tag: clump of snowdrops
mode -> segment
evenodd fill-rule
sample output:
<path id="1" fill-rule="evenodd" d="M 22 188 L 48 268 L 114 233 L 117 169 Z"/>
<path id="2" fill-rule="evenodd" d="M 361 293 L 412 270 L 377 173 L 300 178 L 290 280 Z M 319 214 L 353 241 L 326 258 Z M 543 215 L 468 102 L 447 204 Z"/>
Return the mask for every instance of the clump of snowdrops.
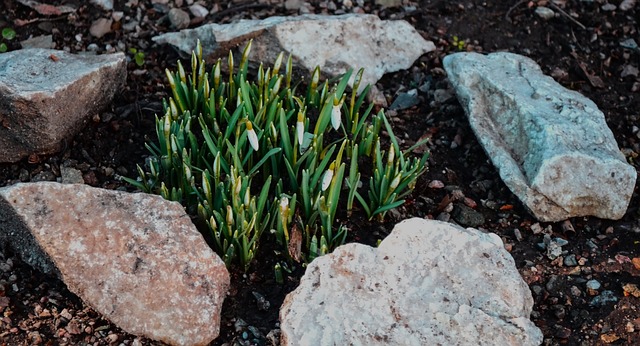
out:
<path id="1" fill-rule="evenodd" d="M 411 147 L 403 152 L 383 111 L 372 114 L 373 104 L 363 108 L 368 86 L 358 95 L 362 69 L 356 73 L 352 91 L 347 92 L 347 83 L 354 71 L 349 71 L 333 83 L 320 81 L 320 68 L 315 69 L 306 88 L 301 83 L 292 81 L 292 58 L 280 54 L 271 67 L 260 66 L 252 78 L 248 71 L 251 42 L 244 49 L 239 65 L 235 67 L 232 52 L 228 58 L 228 73 L 223 75 L 221 59 L 207 71 L 202 55 L 200 42 L 191 57 L 191 72 L 187 73 L 179 60 L 176 71 L 165 71 L 173 95 L 163 102 L 164 114 L 156 119 L 157 141 L 145 144 L 150 153 L 144 167 L 138 166 L 138 179 L 124 179 L 144 192 L 159 194 L 169 200 L 180 202 L 188 212 L 203 221 L 217 251 L 228 265 L 236 263 L 246 270 L 253 259 L 265 231 L 274 235 L 286 259 L 306 263 L 346 242 L 347 228 L 335 219 L 339 207 L 350 215 L 356 201 L 369 218 L 383 219 L 386 212 L 402 204 L 415 185 L 416 180 L 426 169 L 427 153 L 418 159 L 410 157 Z M 388 147 L 383 150 L 380 135 L 382 128 L 388 133 Z M 362 167 L 362 157 L 369 157 L 370 166 Z M 282 274 L 279 263 L 276 267 L 276 278 Z M 371 177 L 364 181 L 361 169 Z"/>

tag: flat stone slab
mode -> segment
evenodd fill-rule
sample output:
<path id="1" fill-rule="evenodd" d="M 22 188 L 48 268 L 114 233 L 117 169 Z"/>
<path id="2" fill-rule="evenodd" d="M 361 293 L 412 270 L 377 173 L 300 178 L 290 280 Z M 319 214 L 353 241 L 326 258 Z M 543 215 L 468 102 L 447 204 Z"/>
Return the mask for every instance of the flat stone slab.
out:
<path id="1" fill-rule="evenodd" d="M 361 85 L 374 84 L 386 73 L 409 68 L 418 57 L 435 49 L 433 42 L 425 40 L 408 22 L 401 20 L 380 20 L 376 15 L 346 14 L 337 16 L 311 15 L 280 17 L 272 17 L 262 20 L 243 20 L 229 24 L 209 24 L 193 29 L 183 30 L 179 32 L 162 34 L 153 38 L 155 42 L 162 44 L 171 44 L 183 52 L 190 55 L 195 48 L 198 39 L 202 42 L 204 56 L 227 56 L 229 49 L 240 45 L 242 50 L 249 40 L 253 38 L 251 61 L 272 65 L 280 52 L 291 53 L 295 64 L 311 73 L 319 65 L 324 76 L 335 76 L 345 73 L 350 67 L 356 71 L 360 68 L 365 68 Z"/>
<path id="2" fill-rule="evenodd" d="M 442 62 L 460 102 L 464 108 L 472 128 L 505 183 L 538 220 L 548 222 L 561 221 L 572 217 L 591 216 L 608 219 L 619 219 L 625 214 L 634 189 L 637 173 L 633 166 L 627 163 L 606 123 L 604 115 L 593 102 L 579 93 L 565 88 L 548 76 L 544 75 L 538 65 L 531 59 L 516 54 L 501 52 L 487 55 L 475 53 L 457 53 L 446 56 Z"/>
<path id="3" fill-rule="evenodd" d="M 16 162 L 31 154 L 49 154 L 57 152 L 64 146 L 64 142 L 82 129 L 86 121 L 106 106 L 112 99 L 116 92 L 122 88 L 126 79 L 126 56 L 122 53 L 103 55 L 78 55 L 56 50 L 34 48 L 18 50 L 0 54 L 0 148 L 0 162 Z"/>
<path id="4" fill-rule="evenodd" d="M 281 332 L 281 345 L 484 345 L 518 346 L 539 345 L 543 339 L 542 333 L 529 319 L 533 305 L 531 293 L 516 269 L 514 261 L 497 235 L 437 221 L 415 218 L 398 223 L 391 234 L 376 248 L 354 243 L 338 247 L 333 253 L 317 258 L 309 264 L 299 286 L 287 296 L 280 310 Z"/>
<path id="5" fill-rule="evenodd" d="M 138 194 L 95 188 L 86 185 L 43 182 L 11 185 L 0 189 L 0 246 L 12 248 L 24 261 L 42 272 L 57 275 L 74 294 L 125 331 L 174 345 L 207 345 L 219 335 L 220 311 L 229 286 L 229 275 L 222 260 L 210 249 L 179 203 L 167 201 L 156 195 Z"/>

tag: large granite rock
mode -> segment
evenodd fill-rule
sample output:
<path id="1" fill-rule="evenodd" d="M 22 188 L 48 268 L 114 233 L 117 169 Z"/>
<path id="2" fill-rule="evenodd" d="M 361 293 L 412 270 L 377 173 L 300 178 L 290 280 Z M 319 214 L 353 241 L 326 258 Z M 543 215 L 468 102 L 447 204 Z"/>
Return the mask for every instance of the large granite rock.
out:
<path id="1" fill-rule="evenodd" d="M 229 284 L 229 275 L 222 260 L 211 250 L 193 225 L 180 204 L 167 201 L 158 196 L 99 189 L 79 184 L 32 183 L 14 185 L 0 189 L 0 245 L 12 247 L 25 262 L 46 273 L 54 274 L 61 278 L 72 292 L 125 331 L 174 345 L 206 345 L 219 335 L 220 312 Z"/>
<path id="2" fill-rule="evenodd" d="M 408 22 L 401 20 L 383 21 L 374 15 L 347 14 L 336 16 L 310 15 L 287 17 L 273 17 L 262 20 L 243 20 L 230 24 L 209 24 L 196 28 L 173 33 L 166 33 L 153 38 L 155 42 L 163 44 L 167 43 L 190 55 L 195 48 L 197 40 L 201 41 L 204 55 L 223 56 L 228 55 L 228 50 L 240 44 L 242 50 L 249 39 L 253 39 L 252 53 L 250 59 L 257 62 L 273 63 L 280 52 L 292 53 L 295 64 L 311 72 L 319 65 L 325 76 L 336 76 L 344 73 L 350 68 L 354 69 L 365 68 L 361 85 L 374 84 L 386 73 L 409 68 L 417 58 L 426 53 L 435 50 L 434 43 L 425 40 Z"/>
<path id="3" fill-rule="evenodd" d="M 635 169 L 627 163 L 606 123 L 604 115 L 593 102 L 579 93 L 565 88 L 543 73 L 535 61 L 523 56 L 504 52 L 485 55 L 474 53 L 455 53 L 444 58 L 443 64 L 469 119 L 472 128 L 505 183 L 539 221 L 560 221 L 571 217 L 592 216 L 609 219 L 620 219 L 626 211 L 634 188 L 637 174 Z"/>
<path id="4" fill-rule="evenodd" d="M 332 253 L 315 259 L 308 267 L 298 287 L 286 297 L 280 312 L 282 345 L 510 345 L 516 346 L 539 345 L 542 341 L 542 333 L 529 319 L 533 304 L 531 293 L 515 268 L 514 260 L 506 251 L 501 240 L 498 236 L 441 222 L 414 218 L 399 223 L 377 249 L 359 244 L 349 244 L 339 247 Z"/>
<path id="5" fill-rule="evenodd" d="M 58 151 L 70 137 L 82 129 L 84 123 L 108 104 L 112 99 L 117 90 L 121 89 L 126 79 L 126 59 L 123 53 L 107 55 L 76 55 L 61 51 L 45 49 L 23 49 L 0 54 L 0 148 L 0 162 L 15 162 L 31 154 L 49 154 Z"/>

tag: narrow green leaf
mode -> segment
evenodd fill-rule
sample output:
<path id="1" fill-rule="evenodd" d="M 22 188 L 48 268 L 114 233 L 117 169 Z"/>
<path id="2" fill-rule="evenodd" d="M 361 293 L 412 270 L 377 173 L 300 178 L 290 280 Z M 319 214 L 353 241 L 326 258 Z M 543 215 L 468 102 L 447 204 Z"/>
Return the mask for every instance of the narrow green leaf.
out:
<path id="1" fill-rule="evenodd" d="M 266 153 L 258 163 L 254 165 L 252 169 L 249 171 L 248 176 L 253 176 L 264 163 L 265 162 L 273 155 L 277 154 L 278 153 L 283 149 L 280 148 L 273 148 Z"/>

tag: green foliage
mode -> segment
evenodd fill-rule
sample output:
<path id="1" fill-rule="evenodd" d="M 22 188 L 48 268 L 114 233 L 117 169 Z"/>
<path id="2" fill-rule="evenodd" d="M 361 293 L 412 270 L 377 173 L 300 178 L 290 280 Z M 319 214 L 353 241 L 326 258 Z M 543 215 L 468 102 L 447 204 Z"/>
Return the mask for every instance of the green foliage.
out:
<path id="1" fill-rule="evenodd" d="M 182 203 L 188 212 L 199 217 L 206 225 L 215 247 L 227 264 L 238 263 L 246 270 L 254 257 L 262 234 L 267 229 L 274 234 L 286 257 L 299 262 L 308 262 L 344 243 L 348 230 L 341 224 L 335 224 L 339 205 L 350 214 L 357 199 L 370 217 L 377 215 L 381 220 L 386 211 L 404 203 L 399 199 L 411 192 L 418 176 L 425 171 L 426 153 L 420 160 L 407 158 L 407 151 L 402 153 L 383 111 L 372 116 L 372 105 L 363 110 L 364 99 L 369 87 L 357 94 L 363 71 L 358 71 L 350 96 L 346 91 L 348 81 L 354 72 L 349 71 L 332 85 L 327 81 L 320 85 L 320 69 L 316 68 L 304 93 L 299 91 L 301 84 L 292 84 L 292 58 L 285 59 L 281 53 L 271 67 L 259 66 L 255 77 L 249 79 L 248 60 L 251 44 L 247 45 L 236 70 L 231 51 L 227 61 L 229 73 L 223 77 L 221 59 L 207 71 L 202 58 L 202 48 L 199 42 L 191 60 L 191 74 L 187 74 L 180 60 L 176 71 L 165 71 L 173 95 L 164 102 L 164 115 L 156 120 L 157 141 L 146 145 L 151 154 L 143 168 L 138 166 L 138 179 L 123 178 L 142 191 L 161 194 L 164 198 Z M 375 165 L 368 186 L 361 186 L 360 159 L 366 157 Z M 390 137 L 391 146 L 387 161 L 383 161 L 379 134 L 384 125 Z M 273 269 L 279 281 L 287 266 L 284 262 Z M 366 188 L 369 201 L 365 201 L 358 191 Z"/>
<path id="2" fill-rule="evenodd" d="M 466 45 L 465 41 L 461 39 L 457 36 L 453 36 L 452 42 L 452 46 L 455 48 L 459 51 L 460 51 L 464 50 Z"/>
<path id="3" fill-rule="evenodd" d="M 2 30 L 1 32 L 2 40 L 6 40 L 9 41 L 14 39 L 16 35 L 15 29 L 8 27 L 3 29 Z M 0 42 L 0 53 L 5 53 L 8 49 L 8 45 L 4 42 Z"/>
<path id="4" fill-rule="evenodd" d="M 137 50 L 139 49 L 133 48 L 129 48 L 129 51 L 132 55 L 133 53 L 133 58 L 137 66 L 142 67 L 144 64 L 145 55 L 144 52 Z"/>

